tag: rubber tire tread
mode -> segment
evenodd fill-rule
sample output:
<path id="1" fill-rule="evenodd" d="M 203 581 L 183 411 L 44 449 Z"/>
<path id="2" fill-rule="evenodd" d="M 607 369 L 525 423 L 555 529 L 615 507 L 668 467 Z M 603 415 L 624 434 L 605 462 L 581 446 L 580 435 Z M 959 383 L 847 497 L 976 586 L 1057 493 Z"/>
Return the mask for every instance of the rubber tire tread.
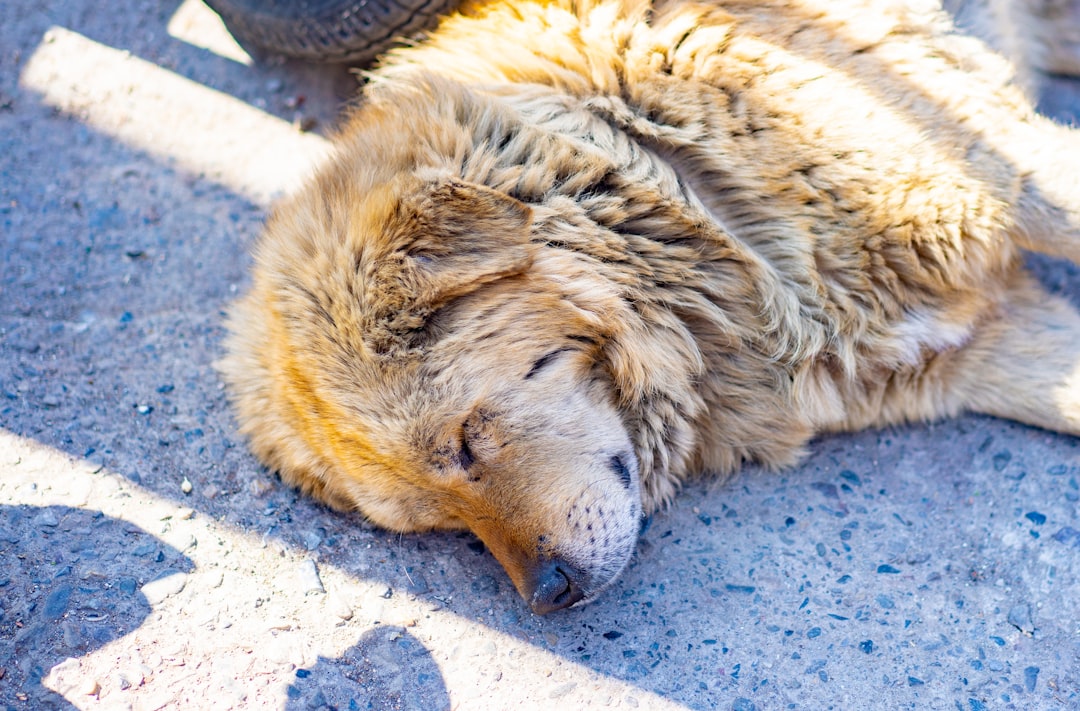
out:
<path id="1" fill-rule="evenodd" d="M 433 27 L 439 15 L 456 8 L 461 0 L 204 0 L 220 16 L 236 41 L 248 51 L 255 49 L 316 62 L 343 62 L 366 64 L 394 45 L 395 41 Z"/>

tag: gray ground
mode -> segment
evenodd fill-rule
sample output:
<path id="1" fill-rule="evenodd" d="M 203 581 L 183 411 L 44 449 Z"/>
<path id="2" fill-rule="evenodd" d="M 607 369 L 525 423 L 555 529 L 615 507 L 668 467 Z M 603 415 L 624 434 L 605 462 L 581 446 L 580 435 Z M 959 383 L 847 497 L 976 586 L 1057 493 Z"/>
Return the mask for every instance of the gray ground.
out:
<path id="1" fill-rule="evenodd" d="M 222 309 L 246 282 L 248 251 L 269 203 L 309 165 L 354 81 L 343 69 L 277 63 L 245 65 L 201 4 L 170 0 L 123 3 L 5 1 L 0 8 L 0 708 L 517 708 L 875 708 L 1080 709 L 1080 441 L 987 418 L 819 439 L 805 465 L 778 475 L 749 471 L 729 485 L 693 485 L 643 535 L 636 560 L 615 587 L 593 606 L 540 618 L 530 615 L 495 561 L 471 535 L 394 536 L 301 498 L 260 469 L 237 438 L 212 361 L 220 355 Z M 1052 83 L 1043 105 L 1067 120 L 1080 110 L 1079 87 L 1063 79 Z M 1080 298 L 1080 274 L 1071 266 L 1040 260 L 1038 271 L 1054 288 Z"/>

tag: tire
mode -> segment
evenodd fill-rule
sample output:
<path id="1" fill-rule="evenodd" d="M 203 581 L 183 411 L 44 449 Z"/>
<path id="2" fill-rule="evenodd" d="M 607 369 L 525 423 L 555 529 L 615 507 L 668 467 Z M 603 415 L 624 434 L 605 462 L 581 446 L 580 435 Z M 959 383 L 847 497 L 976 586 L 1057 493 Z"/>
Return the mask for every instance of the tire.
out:
<path id="1" fill-rule="evenodd" d="M 274 53 L 316 62 L 346 62 L 360 64 L 369 63 L 394 44 L 397 39 L 410 36 L 433 27 L 440 13 L 455 9 L 461 0 L 204 0 L 218 14 L 237 42 L 246 49 Z"/>

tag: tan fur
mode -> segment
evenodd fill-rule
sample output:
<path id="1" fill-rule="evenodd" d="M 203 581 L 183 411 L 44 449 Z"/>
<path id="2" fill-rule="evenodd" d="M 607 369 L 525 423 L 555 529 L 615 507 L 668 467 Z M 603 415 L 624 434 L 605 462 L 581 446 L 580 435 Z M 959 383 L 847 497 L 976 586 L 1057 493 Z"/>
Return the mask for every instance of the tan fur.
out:
<path id="1" fill-rule="evenodd" d="M 649 4 L 635 0 L 481 2 L 444 22 L 428 41 L 388 56 L 338 138 L 336 154 L 303 191 L 276 207 L 258 247 L 253 287 L 230 314 L 229 354 L 223 364 L 241 425 L 255 453 L 289 483 L 394 530 L 470 528 L 487 544 L 537 612 L 592 598 L 615 578 L 633 551 L 638 518 L 669 500 L 681 481 L 697 473 L 726 474 L 748 460 L 781 467 L 797 462 L 812 434 L 978 411 L 1080 434 L 1080 315 L 1021 273 L 1020 248 L 1079 258 L 1078 136 L 1036 115 L 1009 79 L 1009 65 L 978 42 L 954 34 L 943 16 L 910 3 L 875 0 L 743 0 Z"/>

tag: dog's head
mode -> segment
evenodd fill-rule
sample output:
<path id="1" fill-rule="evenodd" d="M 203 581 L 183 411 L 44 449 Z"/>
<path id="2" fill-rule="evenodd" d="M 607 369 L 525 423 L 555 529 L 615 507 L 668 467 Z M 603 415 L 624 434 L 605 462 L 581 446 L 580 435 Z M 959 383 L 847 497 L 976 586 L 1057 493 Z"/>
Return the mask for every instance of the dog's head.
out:
<path id="1" fill-rule="evenodd" d="M 611 316 L 589 305 L 599 300 L 588 277 L 533 244 L 531 208 L 499 192 L 431 171 L 407 170 L 381 181 L 341 163 L 324 172 L 307 190 L 280 207 L 269 221 L 258 252 L 254 287 L 231 312 L 229 354 L 222 364 L 243 430 L 257 455 L 289 481 L 337 506 L 358 509 L 374 523 L 393 530 L 470 529 L 488 546 L 534 611 L 543 613 L 592 599 L 620 573 L 634 551 L 642 509 L 638 459 L 603 355 Z"/>

